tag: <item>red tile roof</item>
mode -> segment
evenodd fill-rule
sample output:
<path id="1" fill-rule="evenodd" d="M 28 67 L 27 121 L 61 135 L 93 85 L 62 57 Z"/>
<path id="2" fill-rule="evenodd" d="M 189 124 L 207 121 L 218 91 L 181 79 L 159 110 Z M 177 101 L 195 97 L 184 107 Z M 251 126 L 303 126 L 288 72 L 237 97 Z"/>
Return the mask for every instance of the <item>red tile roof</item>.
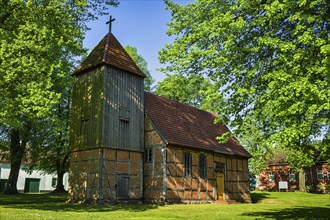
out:
<path id="1" fill-rule="evenodd" d="M 103 65 L 108 65 L 122 69 L 142 77 L 145 77 L 144 73 L 143 73 L 131 58 L 122 46 L 114 36 L 113 34 L 107 34 L 92 51 L 88 56 L 75 71 L 74 71 L 72 75 L 79 74 Z"/>
<path id="2" fill-rule="evenodd" d="M 158 130 L 169 144 L 178 145 L 178 146 L 194 148 L 216 152 L 228 155 L 235 155 L 245 157 L 252 157 L 241 145 L 236 138 L 232 137 L 224 144 L 219 144 L 216 137 L 230 130 L 224 125 L 220 124 L 214 124 L 214 120 L 218 117 L 216 115 L 175 101 L 171 100 L 146 92 L 144 94 L 145 109 L 148 115 Z"/>

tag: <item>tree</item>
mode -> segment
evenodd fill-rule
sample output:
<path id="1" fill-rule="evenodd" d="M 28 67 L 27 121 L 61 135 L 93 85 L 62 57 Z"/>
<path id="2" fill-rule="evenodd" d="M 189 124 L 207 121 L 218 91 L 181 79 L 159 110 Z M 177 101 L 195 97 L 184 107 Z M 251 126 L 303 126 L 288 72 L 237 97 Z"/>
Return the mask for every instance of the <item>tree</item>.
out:
<path id="1" fill-rule="evenodd" d="M 310 150 L 310 143 L 319 138 L 322 143 L 321 152 L 329 158 L 329 151 L 330 89 L 330 10 L 328 2 L 324 0 L 304 0 L 270 1 L 266 0 L 248 1 L 244 0 L 234 1 L 198 0 L 183 7 L 171 1 L 166 1 L 167 7 L 172 13 L 172 19 L 168 26 L 168 35 L 176 36 L 174 42 L 165 46 L 160 52 L 160 61 L 169 65 L 162 71 L 193 75 L 207 75 L 217 82 L 218 88 L 226 99 L 222 110 L 228 116 L 230 127 L 235 129 L 236 135 L 247 134 L 248 124 L 253 120 L 259 122 L 253 124 L 259 135 L 257 144 L 261 146 L 269 145 L 282 148 L 289 152 L 300 152 L 288 154 L 287 159 L 292 166 L 298 169 L 311 164 L 296 163 L 304 160 Z M 258 152 L 268 149 L 262 146 Z"/>
<path id="2" fill-rule="evenodd" d="M 167 74 L 165 79 L 161 82 L 159 82 L 157 87 L 155 93 L 164 97 L 186 104 L 208 111 L 217 112 L 221 106 L 223 100 L 219 92 L 215 90 L 215 86 L 210 79 L 197 75 L 183 76 L 179 74 L 175 74 L 171 75 Z"/>
<path id="3" fill-rule="evenodd" d="M 57 173 L 57 180 L 56 187 L 54 191 L 60 193 L 65 191 L 63 179 L 64 175 L 69 169 L 69 157 L 70 153 L 69 144 L 69 124 L 70 118 L 71 96 L 71 84 L 72 82 L 71 77 L 62 86 L 61 97 L 59 102 L 52 110 L 52 114 L 46 118 L 35 123 L 32 131 L 33 135 L 31 138 L 30 147 L 27 156 L 28 162 L 26 168 L 30 172 L 34 170 L 40 170 L 46 173 L 50 174 Z"/>
<path id="4" fill-rule="evenodd" d="M 27 144 L 31 141 L 33 135 L 31 132 L 37 122 L 46 118 L 52 113 L 52 109 L 57 105 L 61 97 L 61 92 L 58 88 L 67 78 L 74 65 L 75 56 L 81 56 L 85 51 L 82 46 L 83 33 L 87 28 L 85 22 L 96 17 L 89 12 L 93 10 L 100 14 L 104 13 L 104 7 L 101 0 L 89 1 L 65 1 L 61 0 L 47 1 L 24 0 L 14 1 L 6 0 L 0 2 L 0 71 L 0 128 L 6 132 L 5 138 L 9 141 L 11 169 L 5 193 L 10 194 L 18 193 L 16 186 L 21 162 L 24 156 Z"/>
<path id="5" fill-rule="evenodd" d="M 152 85 L 155 81 L 151 75 L 149 70 L 148 69 L 147 65 L 148 65 L 147 61 L 139 54 L 138 53 L 137 48 L 136 48 L 132 46 L 128 45 L 124 47 L 124 48 L 129 55 L 137 65 L 140 69 L 146 76 L 145 80 L 144 81 L 144 89 L 147 91 L 151 91 L 152 88 L 151 87 Z"/>

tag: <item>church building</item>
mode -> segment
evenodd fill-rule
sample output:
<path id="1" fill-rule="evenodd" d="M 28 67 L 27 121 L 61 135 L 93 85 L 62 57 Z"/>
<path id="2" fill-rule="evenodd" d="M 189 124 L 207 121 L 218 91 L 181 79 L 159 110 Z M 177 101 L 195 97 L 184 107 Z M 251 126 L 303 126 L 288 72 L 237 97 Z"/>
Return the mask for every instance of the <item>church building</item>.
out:
<path id="1" fill-rule="evenodd" d="M 100 204 L 123 202 L 190 203 L 211 203 L 232 200 L 243 202 L 251 202 L 249 186 L 248 160 L 251 156 L 233 136 L 224 145 L 217 142 L 216 137 L 230 130 L 223 124 L 214 124 L 216 115 L 190 106 L 155 95 L 144 91 L 144 75 L 117 40 L 113 34 L 109 32 L 92 51 L 89 55 L 73 73 L 73 85 L 72 108 L 70 135 L 70 146 L 72 150 L 69 176 L 69 201 Z"/>

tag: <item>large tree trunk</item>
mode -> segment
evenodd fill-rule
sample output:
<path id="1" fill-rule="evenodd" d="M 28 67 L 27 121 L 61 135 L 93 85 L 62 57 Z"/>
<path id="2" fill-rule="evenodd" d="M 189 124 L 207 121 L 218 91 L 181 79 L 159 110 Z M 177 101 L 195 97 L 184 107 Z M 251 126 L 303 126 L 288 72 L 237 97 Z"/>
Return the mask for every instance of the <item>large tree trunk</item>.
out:
<path id="1" fill-rule="evenodd" d="M 23 158 L 25 151 L 26 142 L 24 143 L 25 142 L 20 143 L 20 138 L 19 131 L 17 130 L 12 130 L 10 133 L 10 159 L 11 167 L 8 181 L 4 193 L 7 194 L 17 194 L 19 193 L 17 189 L 17 184 L 21 162 Z"/>
<path id="2" fill-rule="evenodd" d="M 57 172 L 57 182 L 55 190 L 54 189 L 53 193 L 62 193 L 66 192 L 65 187 L 64 189 L 63 179 L 65 172 Z"/>
<path id="3" fill-rule="evenodd" d="M 303 192 L 306 192 L 306 186 L 305 181 L 306 183 L 305 176 L 305 172 L 302 168 L 299 172 L 299 190 Z"/>
<path id="4" fill-rule="evenodd" d="M 57 163 L 57 182 L 55 190 L 54 189 L 53 193 L 62 193 L 67 192 L 64 187 L 63 180 L 64 175 L 66 171 L 65 167 L 67 166 L 68 160 L 68 155 L 66 155 L 61 162 L 60 158 Z"/>

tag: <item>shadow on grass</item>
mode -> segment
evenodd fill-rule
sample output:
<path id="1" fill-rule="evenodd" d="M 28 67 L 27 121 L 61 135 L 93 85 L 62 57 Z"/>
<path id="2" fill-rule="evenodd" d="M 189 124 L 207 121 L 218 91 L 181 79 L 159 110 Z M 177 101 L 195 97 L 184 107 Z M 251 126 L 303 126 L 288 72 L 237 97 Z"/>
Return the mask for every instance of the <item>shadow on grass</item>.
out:
<path id="1" fill-rule="evenodd" d="M 297 207 L 293 208 L 289 208 L 280 210 L 267 210 L 260 212 L 251 212 L 243 213 L 242 216 L 246 216 L 255 217 L 255 219 L 273 219 L 277 220 L 288 219 L 304 219 L 308 220 L 312 219 L 323 220 L 329 220 L 330 209 L 329 208 L 321 207 Z"/>
<path id="2" fill-rule="evenodd" d="M 66 203 L 67 198 L 67 194 L 30 194 L 8 195 L 0 194 L 0 206 L 7 208 L 33 209 L 38 210 L 54 211 L 81 212 L 102 212 L 121 211 L 139 212 L 158 208 L 159 205 L 151 204 L 127 204 L 105 205 L 100 205 L 78 204 L 70 204 Z"/>
<path id="3" fill-rule="evenodd" d="M 267 193 L 254 192 L 253 191 L 250 193 L 251 197 L 252 203 L 258 203 L 262 201 L 262 200 L 267 198 L 271 196 L 269 195 L 271 194 Z"/>

